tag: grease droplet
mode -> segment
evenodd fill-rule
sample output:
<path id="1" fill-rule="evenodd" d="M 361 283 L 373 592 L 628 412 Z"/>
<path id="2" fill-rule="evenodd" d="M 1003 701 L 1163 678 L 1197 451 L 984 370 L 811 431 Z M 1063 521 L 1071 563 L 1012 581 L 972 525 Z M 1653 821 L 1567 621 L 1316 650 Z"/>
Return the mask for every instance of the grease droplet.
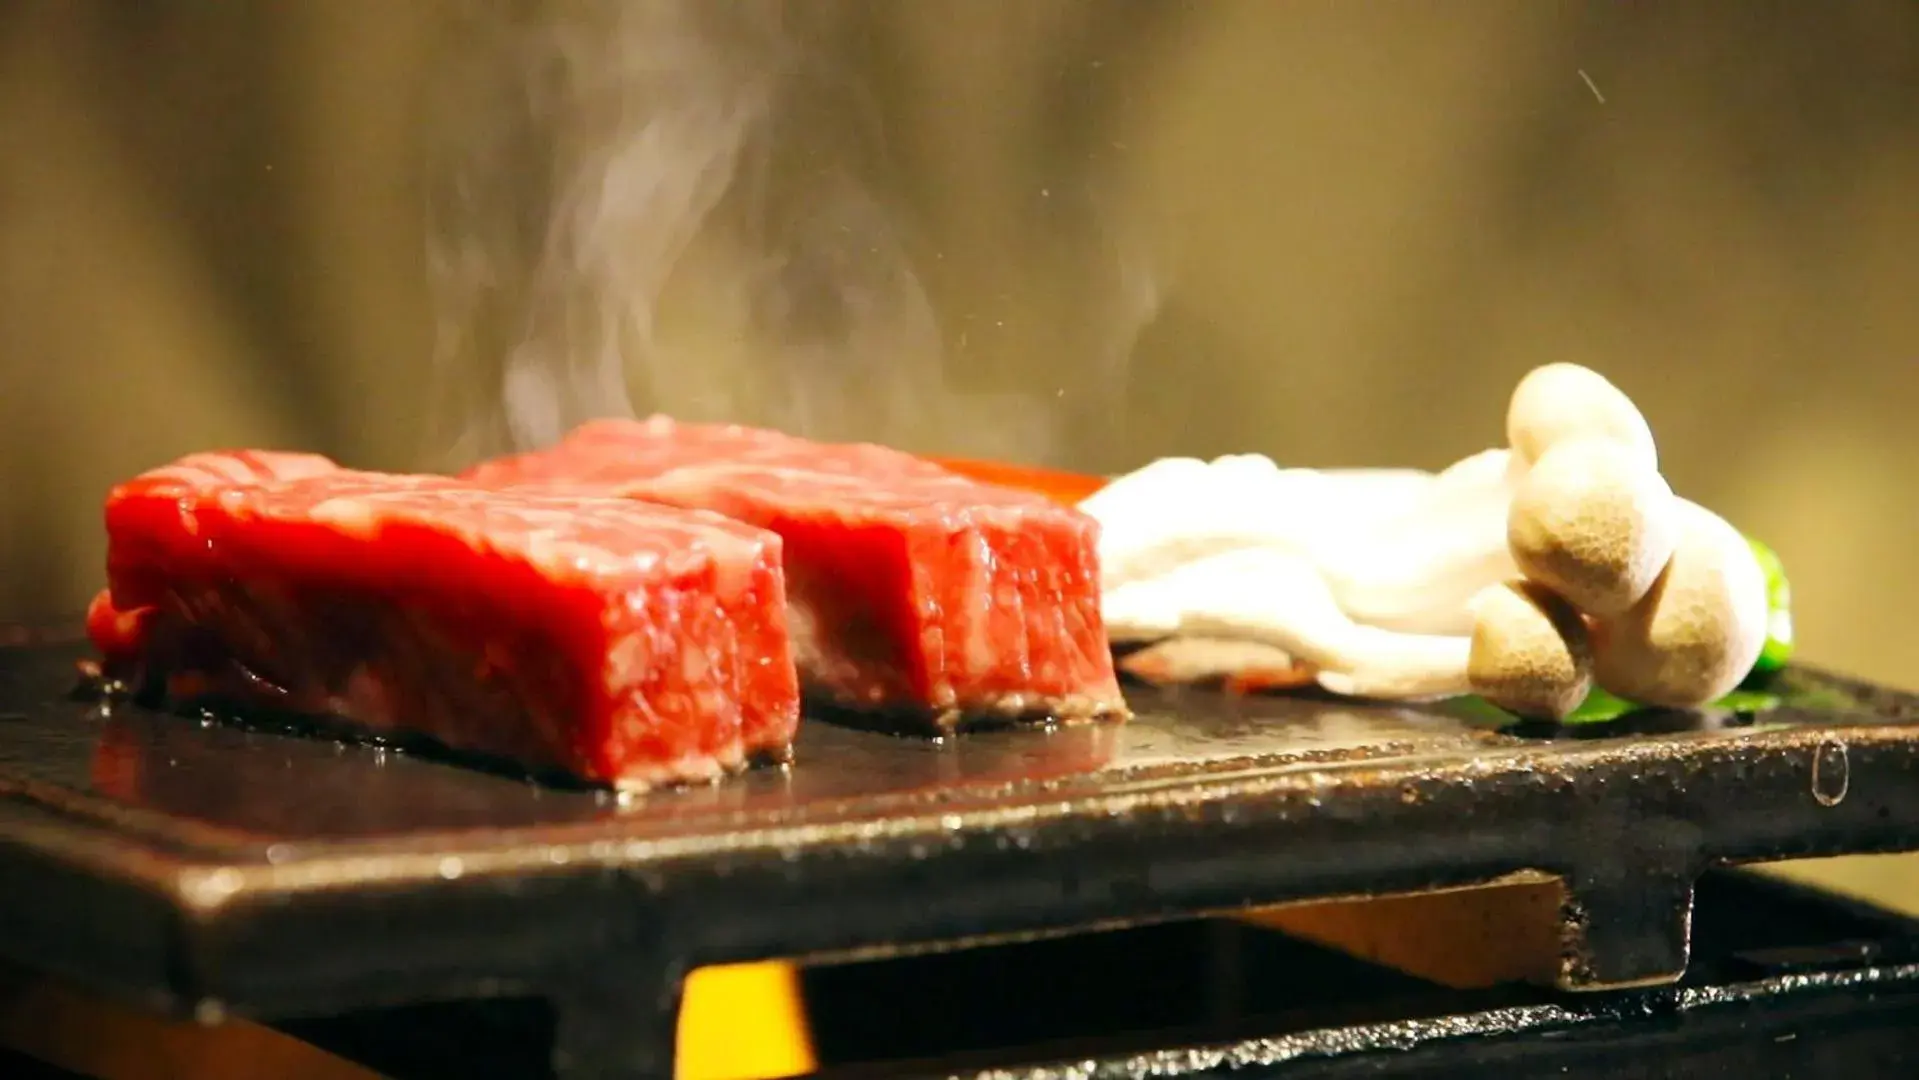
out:
<path id="1" fill-rule="evenodd" d="M 1844 742 L 1830 740 L 1820 744 L 1814 752 L 1811 769 L 1811 794 L 1821 806 L 1829 807 L 1836 806 L 1847 796 L 1850 781 L 1848 753 Z"/>

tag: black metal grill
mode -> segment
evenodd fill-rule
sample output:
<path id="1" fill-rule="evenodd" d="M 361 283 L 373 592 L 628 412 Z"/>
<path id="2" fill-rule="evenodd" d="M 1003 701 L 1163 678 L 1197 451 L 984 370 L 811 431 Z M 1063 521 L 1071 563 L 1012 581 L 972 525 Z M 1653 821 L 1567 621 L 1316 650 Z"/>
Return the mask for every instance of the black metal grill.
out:
<path id="1" fill-rule="evenodd" d="M 1919 710 L 1913 698 L 1806 671 L 1786 678 L 1778 705 L 1756 713 L 1652 713 L 1609 726 L 1572 729 L 1505 727 L 1463 714 L 1297 698 L 1233 699 L 1208 694 L 1136 695 L 1137 722 L 1124 726 L 979 733 L 942 745 L 808 723 L 793 768 L 625 804 L 386 748 L 355 746 L 72 700 L 74 645 L 29 645 L 0 653 L 0 956 L 178 1011 L 212 1006 L 262 1018 L 356 1016 L 298 1030 L 324 1043 L 376 1028 L 377 1009 L 483 998 L 517 1046 L 550 1042 L 573 1075 L 663 1074 L 680 978 L 693 965 L 776 957 L 809 959 L 808 996 L 826 1059 L 939 1060 L 936 1073 L 992 1064 L 1019 1043 L 1019 1062 L 1088 1061 L 1093 1075 L 1200 1075 L 1207 1069 L 1402 1069 L 1470 1046 L 1526 1070 L 1582 1040 L 1726 1037 L 1715 1024 L 1772 1031 L 1835 1008 L 1862 1025 L 1906 1023 L 1906 928 L 1802 934 L 1708 952 L 1715 921 L 1759 901 L 1714 902 L 1712 868 L 1733 862 L 1919 847 Z M 1550 989 L 1446 991 L 1265 930 L 1191 921 L 1192 915 L 1294 901 L 1548 878 L 1566 882 Z M 860 1030 L 856 1012 L 929 1008 L 970 977 L 979 1008 Z M 918 950 L 1118 926 L 1117 933 L 924 957 Z M 1079 1025 L 1044 1031 L 1042 1004 L 1085 1000 Z M 1821 1041 L 1800 1033 L 1779 1054 L 1812 1054 Z M 414 1013 L 416 1045 L 427 1045 L 430 1015 Z M 911 1035 L 944 1032 L 949 1044 L 912 1044 Z M 1157 999 L 1192 1013 L 1152 1014 Z"/>

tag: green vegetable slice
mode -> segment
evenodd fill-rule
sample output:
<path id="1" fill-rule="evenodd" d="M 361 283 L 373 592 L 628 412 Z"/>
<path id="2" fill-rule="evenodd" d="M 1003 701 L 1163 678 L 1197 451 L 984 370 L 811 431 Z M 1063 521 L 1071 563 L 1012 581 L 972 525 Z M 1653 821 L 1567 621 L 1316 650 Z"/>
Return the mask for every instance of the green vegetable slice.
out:
<path id="1" fill-rule="evenodd" d="M 1774 674 L 1783 669 L 1791 659 L 1795 648 L 1791 607 L 1791 588 L 1782 563 L 1776 553 L 1761 541 L 1748 536 L 1748 542 L 1766 576 L 1769 614 L 1767 640 L 1748 682 Z"/>

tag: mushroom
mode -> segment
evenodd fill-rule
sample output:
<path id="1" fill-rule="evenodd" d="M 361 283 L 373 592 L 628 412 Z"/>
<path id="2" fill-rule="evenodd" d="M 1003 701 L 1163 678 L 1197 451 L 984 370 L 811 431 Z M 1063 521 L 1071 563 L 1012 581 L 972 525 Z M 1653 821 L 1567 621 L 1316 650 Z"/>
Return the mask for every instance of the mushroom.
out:
<path id="1" fill-rule="evenodd" d="M 1599 374 L 1578 365 L 1555 362 L 1530 371 L 1515 388 L 1506 413 L 1509 449 L 1482 452 L 1462 460 L 1437 476 L 1422 500 L 1406 514 L 1383 522 L 1370 535 L 1326 549 L 1317 559 L 1333 593 L 1346 613 L 1364 624 L 1411 632 L 1468 634 L 1474 624 L 1466 603 L 1487 587 L 1521 574 L 1564 590 L 1567 598 L 1590 614 L 1616 614 L 1642 596 L 1672 550 L 1671 492 L 1658 472 L 1656 446 L 1644 416 L 1625 394 Z"/>
<path id="2" fill-rule="evenodd" d="M 1508 404 L 1507 439 L 1520 466 L 1531 466 L 1555 443 L 1583 436 L 1601 437 L 1616 442 L 1653 472 L 1658 470 L 1657 450 L 1647 421 L 1630 399 L 1612 383 L 1590 369 L 1570 363 L 1552 363 L 1537 367 L 1520 380 Z"/>
<path id="3" fill-rule="evenodd" d="M 1678 537 L 1676 498 L 1663 478 L 1615 440 L 1584 435 L 1551 444 L 1527 471 L 1509 508 L 1506 526 L 1507 543 L 1516 566 L 1529 578 L 1552 588 L 1586 614 L 1597 617 L 1620 614 L 1643 598 L 1673 553 Z"/>
<path id="4" fill-rule="evenodd" d="M 1766 577 L 1748 541 L 1723 518 L 1687 500 L 1677 500 L 1678 543 L 1670 560 L 1645 597 L 1618 617 L 1595 620 L 1593 631 L 1594 671 L 1599 684 L 1610 693 L 1643 704 L 1685 709 L 1707 704 L 1733 689 L 1750 671 L 1765 643 L 1769 615 Z"/>
<path id="5" fill-rule="evenodd" d="M 1363 530 L 1331 533 L 1324 542 L 1306 548 L 1342 610 L 1358 623 L 1408 633 L 1465 635 L 1471 631 L 1472 619 L 1466 605 L 1481 589 L 1519 574 L 1505 541 L 1505 518 L 1514 492 L 1507 450 L 1487 450 L 1463 459 L 1433 477 L 1420 497 L 1393 515 L 1376 520 Z"/>
<path id="6" fill-rule="evenodd" d="M 1313 671 L 1321 687 L 1341 695 L 1412 700 L 1473 693 L 1522 716 L 1561 719 L 1579 705 L 1595 680 L 1619 696 L 1649 704 L 1696 705 L 1715 699 L 1745 676 L 1764 643 L 1766 610 L 1764 576 L 1744 539 L 1724 521 L 1676 497 L 1660 474 L 1650 428 L 1628 397 L 1598 374 L 1571 364 L 1550 364 L 1529 373 L 1515 390 L 1506 418 L 1510 448 L 1471 455 L 1444 471 L 1282 469 L 1257 455 L 1160 461 L 1121 479 L 1081 504 L 1101 522 L 1105 619 L 1113 640 L 1156 643 L 1136 660 L 1142 674 L 1176 681 L 1222 674 L 1232 665 L 1286 666 L 1288 680 Z"/>
<path id="7" fill-rule="evenodd" d="M 1466 635 L 1472 630 L 1466 602 L 1481 589 L 1518 575 L 1505 536 L 1506 513 L 1514 492 L 1510 452 L 1497 448 L 1470 455 L 1437 474 L 1401 469 L 1282 469 L 1259 455 L 1230 455 L 1209 462 L 1191 458 L 1162 459 L 1117 479 L 1079 505 L 1102 525 L 1099 547 L 1102 583 L 1109 595 L 1210 556 L 1248 548 L 1276 548 L 1300 556 L 1316 566 L 1341 608 L 1361 624 L 1410 633 Z M 1155 635 L 1121 626 L 1123 640 L 1141 640 Z"/>
<path id="8" fill-rule="evenodd" d="M 1136 582 L 1109 595 L 1107 603 L 1123 621 L 1150 622 L 1171 631 L 1165 636 L 1234 640 L 1263 644 L 1318 672 L 1320 684 L 1333 692 L 1354 696 L 1406 699 L 1438 698 L 1467 692 L 1466 666 L 1471 644 L 1465 636 L 1404 634 L 1356 624 L 1337 606 L 1315 566 L 1297 555 L 1276 547 L 1238 549 L 1198 560 L 1148 582 Z M 1177 626 L 1166 627 L 1166 614 L 1177 610 Z"/>
<path id="9" fill-rule="evenodd" d="M 1226 674 L 1221 662 L 1256 657 L 1259 665 L 1287 664 L 1315 669 L 1320 687 L 1342 696 L 1418 700 L 1476 693 L 1520 715 L 1559 719 L 1579 705 L 1591 683 L 1591 664 L 1581 620 L 1568 604 L 1538 585 L 1522 581 L 1485 588 L 1471 605 L 1476 626 L 1470 636 L 1401 633 L 1355 623 L 1340 610 L 1311 564 L 1277 548 L 1251 548 L 1211 556 L 1154 580 L 1129 586 L 1118 613 L 1154 621 L 1169 634 L 1144 660 L 1142 674 L 1164 680 L 1186 675 L 1194 679 Z M 1166 614 L 1177 607 L 1176 627 Z"/>
<path id="10" fill-rule="evenodd" d="M 1110 591 L 1200 557 L 1243 544 L 1245 528 L 1232 518 L 1245 503 L 1219 479 L 1210 463 L 1194 458 L 1162 458 L 1116 479 L 1081 503 L 1079 508 L 1101 524 L 1098 549 L 1103 589 Z"/>
<path id="11" fill-rule="evenodd" d="M 1519 716 L 1558 721 L 1571 713 L 1587 697 L 1593 678 L 1593 661 L 1585 624 L 1580 614 L 1566 600 L 1535 582 L 1521 580 L 1489 587 L 1473 599 L 1475 624 L 1468 663 L 1468 681 L 1473 691 L 1493 704 Z"/>
<path id="12" fill-rule="evenodd" d="M 1103 586 L 1112 590 L 1211 555 L 1247 547 L 1280 547 L 1300 552 L 1335 550 L 1350 543 L 1349 537 L 1369 530 L 1375 522 L 1396 516 L 1419 499 L 1435 478 L 1415 470 L 1364 469 L 1332 473 L 1308 469 L 1282 469 L 1261 455 L 1227 455 L 1209 462 L 1193 458 L 1163 458 L 1117 479 L 1080 503 L 1079 508 L 1102 524 L 1099 551 Z"/>

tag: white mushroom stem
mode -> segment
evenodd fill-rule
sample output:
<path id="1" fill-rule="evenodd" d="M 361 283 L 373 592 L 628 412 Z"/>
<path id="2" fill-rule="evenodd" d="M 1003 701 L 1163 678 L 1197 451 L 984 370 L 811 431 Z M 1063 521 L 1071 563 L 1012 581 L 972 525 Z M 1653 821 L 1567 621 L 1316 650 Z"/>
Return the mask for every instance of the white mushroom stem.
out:
<path id="1" fill-rule="evenodd" d="M 1135 632 L 1150 628 L 1167 636 L 1227 639 L 1264 644 L 1316 669 L 1321 685 L 1333 692 L 1353 696 L 1404 699 L 1426 699 L 1469 693 L 1467 669 L 1471 641 L 1466 637 L 1406 634 L 1356 624 L 1337 606 L 1315 566 L 1295 554 L 1276 548 L 1246 548 L 1201 559 L 1152 580 L 1131 583 L 1107 595 L 1107 622 Z"/>
<path id="2" fill-rule="evenodd" d="M 1472 626 L 1464 604 L 1477 591 L 1516 573 L 1504 537 L 1513 481 L 1506 451 L 1490 450 L 1465 459 L 1437 475 L 1410 470 L 1283 470 L 1255 454 L 1206 461 L 1167 458 L 1119 479 L 1080 505 L 1102 524 L 1101 557 L 1103 586 L 1111 592 L 1225 552 L 1253 548 L 1280 549 L 1315 566 L 1341 608 L 1361 624 L 1413 633 L 1466 634 Z"/>
<path id="3" fill-rule="evenodd" d="M 1261 455 L 1229 455 L 1209 462 L 1191 458 L 1163 458 L 1112 482 L 1082 502 L 1079 508 L 1101 523 L 1100 559 L 1103 585 L 1109 589 L 1153 577 L 1206 556 L 1247 547 L 1279 547 L 1299 552 L 1337 546 L 1341 538 L 1367 531 L 1377 521 L 1399 515 L 1430 487 L 1435 477 L 1415 470 L 1357 470 L 1330 472 L 1307 469 L 1281 469 Z"/>
<path id="4" fill-rule="evenodd" d="M 1411 634 L 1467 634 L 1473 626 L 1467 602 L 1483 589 L 1518 575 L 1506 539 L 1506 519 L 1514 491 L 1514 473 L 1506 450 L 1489 450 L 1464 459 L 1437 475 L 1417 503 L 1357 537 L 1346 537 L 1310 552 L 1339 606 L 1358 623 Z"/>
<path id="5" fill-rule="evenodd" d="M 1102 585 L 1109 593 L 1130 583 L 1155 576 L 1194 559 L 1259 542 L 1261 519 L 1280 509 L 1253 498 L 1253 492 L 1234 492 L 1221 481 L 1214 464 L 1194 458 L 1163 458 L 1116 479 L 1080 503 L 1079 508 L 1100 523 L 1099 557 Z"/>
<path id="6" fill-rule="evenodd" d="M 1132 602 L 1148 617 L 1172 624 L 1173 635 L 1148 651 L 1139 663 L 1157 681 L 1191 681 L 1232 673 L 1226 666 L 1283 668 L 1296 659 L 1314 670 L 1320 687 L 1342 696 L 1421 701 L 1474 693 L 1521 715 L 1559 720 L 1583 700 L 1592 679 L 1585 627 L 1576 611 L 1540 586 L 1524 581 L 1497 584 L 1480 591 L 1468 604 L 1475 622 L 1470 636 L 1405 634 L 1356 624 L 1340 610 L 1309 563 L 1277 549 L 1245 549 L 1204 559 L 1151 582 L 1135 583 L 1120 595 L 1120 616 Z M 1181 602 L 1176 621 L 1165 618 L 1175 599 Z"/>

